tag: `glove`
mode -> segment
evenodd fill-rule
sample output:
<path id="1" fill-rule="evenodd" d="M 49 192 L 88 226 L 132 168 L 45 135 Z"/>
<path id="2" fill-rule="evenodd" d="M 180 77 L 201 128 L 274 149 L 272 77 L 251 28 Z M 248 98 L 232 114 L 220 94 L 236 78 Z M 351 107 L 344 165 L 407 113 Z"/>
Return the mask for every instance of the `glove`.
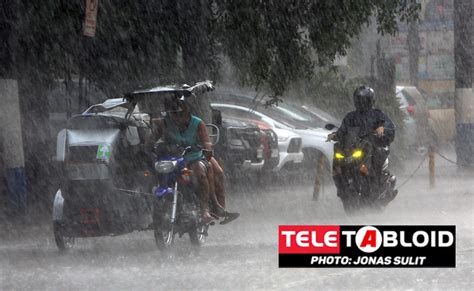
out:
<path id="1" fill-rule="evenodd" d="M 326 142 L 327 142 L 331 141 L 336 140 L 337 136 L 335 132 L 328 134 L 328 136 Z"/>

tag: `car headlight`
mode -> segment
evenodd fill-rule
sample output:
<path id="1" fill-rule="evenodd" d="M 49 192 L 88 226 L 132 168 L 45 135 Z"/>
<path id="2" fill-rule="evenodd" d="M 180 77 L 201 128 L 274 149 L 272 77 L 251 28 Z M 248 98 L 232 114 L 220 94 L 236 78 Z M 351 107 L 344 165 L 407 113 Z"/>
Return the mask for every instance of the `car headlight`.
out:
<path id="1" fill-rule="evenodd" d="M 290 138 L 287 136 L 278 136 L 278 142 L 283 142 L 288 140 Z"/>
<path id="2" fill-rule="evenodd" d="M 361 150 L 357 150 L 353 152 L 352 157 L 354 158 L 358 158 L 362 157 L 363 154 Z"/>
<path id="3" fill-rule="evenodd" d="M 338 159 L 344 159 L 344 155 L 340 153 L 336 152 L 335 154 L 335 158 Z"/>
<path id="4" fill-rule="evenodd" d="M 177 164 L 177 162 L 175 161 L 159 161 L 155 163 L 155 169 L 158 173 L 163 174 L 167 174 L 172 172 L 175 168 Z"/>

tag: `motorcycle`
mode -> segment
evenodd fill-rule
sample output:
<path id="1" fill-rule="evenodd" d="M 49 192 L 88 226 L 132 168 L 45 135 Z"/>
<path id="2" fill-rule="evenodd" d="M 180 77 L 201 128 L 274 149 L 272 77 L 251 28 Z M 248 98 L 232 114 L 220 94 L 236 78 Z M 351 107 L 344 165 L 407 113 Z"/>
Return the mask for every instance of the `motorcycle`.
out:
<path id="1" fill-rule="evenodd" d="M 109 99 L 100 104 L 93 105 L 82 114 L 69 119 L 66 128 L 60 131 L 57 138 L 56 162 L 62 170 L 61 183 L 54 196 L 52 216 L 52 224 L 54 239 L 59 250 L 64 251 L 74 247 L 76 238 L 116 236 L 138 231 L 154 230 L 158 247 L 163 249 L 172 244 L 175 234 L 189 233 L 191 241 L 194 245 L 200 245 L 207 234 L 208 225 L 200 224 L 197 199 L 191 186 L 192 172 L 185 169 L 183 156 L 178 153 L 172 156 L 168 155 L 156 160 L 149 156 L 147 141 L 153 136 L 151 122 L 163 106 L 163 100 L 170 95 L 186 98 L 195 94 L 213 89 L 211 82 L 201 82 L 192 87 L 160 87 L 128 93 L 125 98 Z M 210 137 L 219 140 L 218 127 L 212 126 Z"/>
<path id="2" fill-rule="evenodd" d="M 192 175 L 192 171 L 186 168 L 185 155 L 192 150 L 192 147 L 186 147 L 180 155 L 169 154 L 177 150 L 170 150 L 170 146 L 162 141 L 158 141 L 155 145 L 154 151 L 157 157 L 155 164 L 155 170 L 160 183 L 151 190 L 156 198 L 154 205 L 153 218 L 153 223 L 154 235 L 157 246 L 160 250 L 164 250 L 168 248 L 173 244 L 176 233 L 181 237 L 186 233 L 188 233 L 192 245 L 199 246 L 204 242 L 208 232 L 209 224 L 202 223 L 199 209 L 199 200 L 197 195 L 194 190 L 197 182 Z"/>
<path id="3" fill-rule="evenodd" d="M 362 208 L 383 209 L 388 203 L 394 199 L 398 192 L 394 189 L 396 182 L 396 178 L 387 172 L 389 151 L 387 147 L 379 146 L 378 141 L 379 137 L 376 134 L 363 132 L 358 128 L 349 128 L 347 136 L 341 141 L 337 141 L 334 145 L 333 174 L 333 178 L 336 185 L 337 191 L 346 213 L 352 213 L 356 210 Z M 331 124 L 327 124 L 325 129 L 332 130 L 337 127 Z"/>

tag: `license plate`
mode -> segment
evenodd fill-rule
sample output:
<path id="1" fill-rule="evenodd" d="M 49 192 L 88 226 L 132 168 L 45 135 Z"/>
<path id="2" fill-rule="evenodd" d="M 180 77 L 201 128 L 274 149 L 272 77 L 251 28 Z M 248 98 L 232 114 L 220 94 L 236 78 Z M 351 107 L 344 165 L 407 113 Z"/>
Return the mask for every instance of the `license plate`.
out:
<path id="1" fill-rule="evenodd" d="M 257 149 L 257 158 L 261 159 L 262 157 L 263 159 L 263 150 L 261 149 Z"/>
<path id="2" fill-rule="evenodd" d="M 271 153 L 271 157 L 273 158 L 277 158 L 279 156 L 279 152 L 278 149 L 273 149 Z"/>
<path id="3" fill-rule="evenodd" d="M 294 162 L 295 163 L 301 163 L 303 159 L 302 157 L 299 157 L 295 159 Z"/>
<path id="4" fill-rule="evenodd" d="M 80 222 L 83 224 L 98 224 L 99 222 L 99 209 L 97 208 L 81 208 L 80 211 Z"/>

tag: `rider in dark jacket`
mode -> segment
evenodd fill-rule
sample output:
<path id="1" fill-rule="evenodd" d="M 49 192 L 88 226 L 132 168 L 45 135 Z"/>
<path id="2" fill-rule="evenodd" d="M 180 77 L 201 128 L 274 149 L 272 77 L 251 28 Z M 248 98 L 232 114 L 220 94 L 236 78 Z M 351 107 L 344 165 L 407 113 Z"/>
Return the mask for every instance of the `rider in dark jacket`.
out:
<path id="1" fill-rule="evenodd" d="M 374 108 L 375 100 L 375 93 L 373 89 L 367 86 L 361 86 L 354 91 L 353 100 L 356 110 L 348 113 L 343 119 L 342 124 L 336 132 L 329 134 L 328 140 L 336 140 L 344 144 L 346 139 L 351 140 L 348 136 L 350 129 L 357 128 L 360 136 L 364 136 L 376 134 L 375 145 L 380 149 L 375 152 L 374 165 L 381 173 L 384 180 L 390 182 L 393 188 L 396 182 L 396 177 L 390 174 L 387 169 L 388 165 L 388 146 L 394 141 L 395 135 L 395 126 L 391 119 L 381 110 Z M 343 183 L 336 173 L 333 177 L 335 182 L 339 189 L 338 183 Z M 392 194 L 396 195 L 396 191 Z M 339 197 L 342 193 L 338 193 Z"/>
<path id="2" fill-rule="evenodd" d="M 366 135 L 375 132 L 379 137 L 377 141 L 379 146 L 389 146 L 391 142 L 393 142 L 395 135 L 395 126 L 391 119 L 383 112 L 381 110 L 374 108 L 375 98 L 375 93 L 372 88 L 365 86 L 361 86 L 354 91 L 353 99 L 356 110 L 348 113 L 344 118 L 341 125 L 335 134 L 335 138 L 340 141 L 343 141 L 348 132 L 348 128 L 358 127 L 360 131 L 360 135 Z"/>

